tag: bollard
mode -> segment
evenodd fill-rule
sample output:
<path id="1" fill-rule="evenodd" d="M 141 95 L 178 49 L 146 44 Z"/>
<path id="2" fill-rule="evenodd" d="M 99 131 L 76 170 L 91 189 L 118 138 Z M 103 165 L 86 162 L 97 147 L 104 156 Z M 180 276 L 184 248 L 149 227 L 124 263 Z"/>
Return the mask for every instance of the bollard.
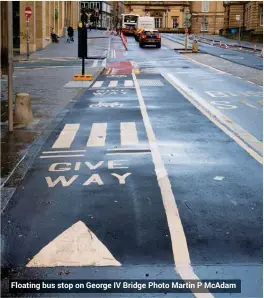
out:
<path id="1" fill-rule="evenodd" d="M 25 93 L 20 93 L 16 95 L 15 107 L 14 112 L 14 123 L 19 124 L 28 124 L 28 123 L 33 121 L 32 107 L 31 105 L 30 98 L 29 94 Z"/>
<path id="2" fill-rule="evenodd" d="M 220 49 L 222 46 L 222 41 L 220 40 L 219 45 Z"/>
<path id="3" fill-rule="evenodd" d="M 254 44 L 254 52 L 256 52 L 256 44 Z"/>
<path id="4" fill-rule="evenodd" d="M 194 53 L 198 53 L 198 44 L 197 40 L 194 40 L 193 42 L 192 49 L 193 54 Z"/>

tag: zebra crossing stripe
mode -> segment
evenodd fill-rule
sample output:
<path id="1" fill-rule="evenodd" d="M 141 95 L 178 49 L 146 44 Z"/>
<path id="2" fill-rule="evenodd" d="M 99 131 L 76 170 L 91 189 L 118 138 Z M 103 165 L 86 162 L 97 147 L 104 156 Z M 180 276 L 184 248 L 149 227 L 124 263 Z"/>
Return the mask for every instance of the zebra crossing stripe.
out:
<path id="1" fill-rule="evenodd" d="M 118 83 L 118 81 L 110 81 L 109 85 L 107 86 L 112 88 L 113 87 L 117 87 Z"/>
<path id="2" fill-rule="evenodd" d="M 70 148 L 71 145 L 73 141 L 80 126 L 80 124 L 65 124 L 65 125 L 58 138 L 55 142 L 52 148 Z"/>
<path id="3" fill-rule="evenodd" d="M 122 145 L 124 146 L 129 145 L 138 145 L 139 141 L 138 142 L 138 137 L 137 133 L 136 126 L 135 122 L 121 122 L 120 125 L 121 144 Z"/>
<path id="4" fill-rule="evenodd" d="M 87 147 L 96 147 L 96 146 L 100 147 L 105 146 L 106 135 L 107 127 L 107 123 L 93 123 L 89 138 L 87 143 Z"/>
<path id="5" fill-rule="evenodd" d="M 126 87 L 133 87 L 134 85 L 132 80 L 125 80 L 124 85 Z"/>
<path id="6" fill-rule="evenodd" d="M 104 81 L 98 81 L 94 83 L 92 87 L 95 88 L 101 87 L 103 85 Z"/>

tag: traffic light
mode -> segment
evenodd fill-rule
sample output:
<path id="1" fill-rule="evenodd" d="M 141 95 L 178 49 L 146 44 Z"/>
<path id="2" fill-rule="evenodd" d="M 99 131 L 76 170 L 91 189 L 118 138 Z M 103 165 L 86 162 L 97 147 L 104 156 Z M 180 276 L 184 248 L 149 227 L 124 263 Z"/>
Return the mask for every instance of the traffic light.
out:
<path id="1" fill-rule="evenodd" d="M 87 29 L 83 22 L 82 24 L 82 27 L 79 27 L 78 30 L 78 57 L 81 58 L 86 58 L 87 60 Z"/>

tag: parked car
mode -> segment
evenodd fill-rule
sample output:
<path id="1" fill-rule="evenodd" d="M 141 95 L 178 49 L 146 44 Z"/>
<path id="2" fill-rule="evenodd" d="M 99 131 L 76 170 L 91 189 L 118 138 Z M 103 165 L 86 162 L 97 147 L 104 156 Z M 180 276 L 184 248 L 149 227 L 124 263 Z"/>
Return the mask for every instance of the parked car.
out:
<path id="1" fill-rule="evenodd" d="M 159 31 L 155 29 L 145 29 L 141 32 L 139 41 L 139 45 L 142 49 L 145 45 L 156 45 L 157 48 L 161 48 L 161 37 Z"/>

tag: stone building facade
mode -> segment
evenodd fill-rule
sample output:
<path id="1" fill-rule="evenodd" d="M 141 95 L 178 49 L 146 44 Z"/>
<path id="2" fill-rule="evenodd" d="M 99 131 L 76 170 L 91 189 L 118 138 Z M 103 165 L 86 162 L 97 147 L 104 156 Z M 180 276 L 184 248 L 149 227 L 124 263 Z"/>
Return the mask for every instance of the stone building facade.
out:
<path id="1" fill-rule="evenodd" d="M 184 14 L 190 12 L 191 2 L 189 1 L 125 1 L 125 13 L 130 13 L 137 14 L 141 16 L 145 16 L 147 15 L 155 18 L 155 27 L 162 31 L 178 31 L 184 27 Z"/>
<path id="2" fill-rule="evenodd" d="M 193 1 L 191 7 L 191 12 L 192 16 L 191 21 L 191 33 L 196 34 L 206 33 L 211 34 L 219 34 L 220 30 L 224 27 L 224 10 L 223 1 Z"/>
<path id="3" fill-rule="evenodd" d="M 81 1 L 80 4 L 81 8 L 83 8 L 87 10 L 89 21 L 95 26 L 100 29 L 105 29 L 111 27 L 112 27 L 112 5 L 113 1 Z"/>
<path id="4" fill-rule="evenodd" d="M 224 4 L 225 11 L 224 16 L 224 23 L 223 34 L 227 36 L 237 38 L 238 32 L 239 27 L 241 27 L 241 33 L 242 39 L 247 40 L 258 41 L 263 42 L 263 1 L 225 1 Z M 238 19 L 237 15 L 239 17 L 239 21 Z"/>
<path id="5" fill-rule="evenodd" d="M 193 33 L 197 34 L 203 32 L 205 33 L 216 34 L 223 28 L 224 22 L 224 10 L 223 1 L 125 1 L 126 7 L 126 13 L 133 13 L 138 14 L 141 16 L 145 15 L 154 16 L 156 28 L 160 28 L 160 31 L 184 32 L 185 26 L 189 27 L 189 33 Z M 191 18 L 186 17 L 190 14 Z"/>
<path id="6" fill-rule="evenodd" d="M 53 28 L 58 36 L 63 36 L 66 27 L 71 24 L 75 29 L 78 25 L 80 11 L 79 2 L 75 1 L 13 1 L 13 39 L 14 41 L 13 45 L 14 51 L 20 54 L 26 54 L 27 48 L 27 25 L 25 13 L 25 8 L 30 6 L 32 13 L 28 23 L 29 29 L 29 48 L 30 52 L 34 52 L 47 46 L 51 42 L 50 37 L 51 28 Z M 7 1 L 1 1 L 1 53 L 6 52 L 7 44 Z"/>

